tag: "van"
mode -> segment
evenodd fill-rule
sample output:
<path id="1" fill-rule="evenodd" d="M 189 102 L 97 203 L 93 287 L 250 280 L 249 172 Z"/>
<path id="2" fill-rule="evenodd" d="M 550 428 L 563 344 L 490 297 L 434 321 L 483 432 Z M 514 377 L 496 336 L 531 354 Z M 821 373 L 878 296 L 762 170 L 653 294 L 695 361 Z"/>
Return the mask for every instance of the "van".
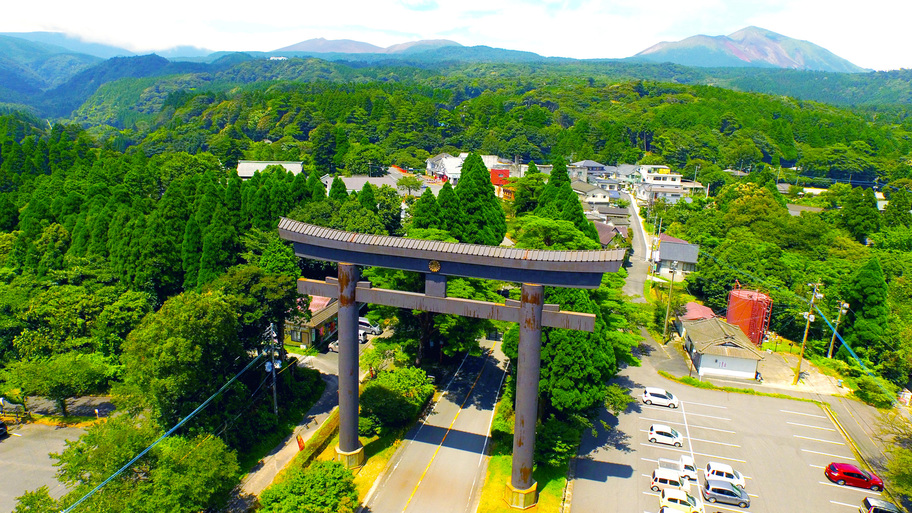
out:
<path id="1" fill-rule="evenodd" d="M 683 477 L 688 479 L 691 481 L 697 481 L 697 470 L 693 458 L 687 455 L 681 455 L 678 459 L 658 458 L 658 467 L 668 469 L 674 470 Z"/>
<path id="2" fill-rule="evenodd" d="M 375 335 L 379 335 L 382 331 L 378 326 L 371 323 L 367 318 L 363 317 L 359 317 L 359 332 L 364 333 Z"/>
<path id="3" fill-rule="evenodd" d="M 663 468 L 658 468 L 653 471 L 650 488 L 654 491 L 658 492 L 667 488 L 679 489 L 680 490 L 689 491 L 690 485 L 688 480 L 680 475 L 677 471 Z"/>

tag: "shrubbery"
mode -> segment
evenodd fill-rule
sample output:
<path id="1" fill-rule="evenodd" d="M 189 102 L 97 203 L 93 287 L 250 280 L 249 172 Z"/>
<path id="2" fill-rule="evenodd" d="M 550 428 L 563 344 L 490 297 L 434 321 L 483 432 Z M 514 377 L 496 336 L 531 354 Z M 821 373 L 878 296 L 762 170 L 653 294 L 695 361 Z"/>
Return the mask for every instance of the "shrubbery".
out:
<path id="1" fill-rule="evenodd" d="M 363 420 L 359 420 L 359 432 L 364 436 L 369 436 L 385 428 L 394 428 L 403 426 L 416 417 L 433 394 L 434 386 L 430 383 L 426 374 L 422 369 L 408 367 L 380 373 L 376 378 L 367 384 L 360 397 L 361 415 Z"/>
<path id="2" fill-rule="evenodd" d="M 580 428 L 572 425 L 568 422 L 559 420 L 553 415 L 540 425 L 536 436 L 535 453 L 535 461 L 540 464 L 556 467 L 566 464 L 576 453 L 580 443 L 582 432 Z"/>
<path id="3" fill-rule="evenodd" d="M 875 378 L 865 374 L 857 379 L 857 383 L 858 389 L 853 392 L 855 396 L 866 403 L 879 408 L 888 408 L 892 406 L 895 396 L 895 386 L 881 378 Z"/>
<path id="4" fill-rule="evenodd" d="M 281 512 L 320 513 L 329 512 L 352 513 L 359 504 L 353 474 L 340 463 L 333 461 L 320 461 L 303 470 L 293 470 L 285 481 L 274 485 L 266 489 L 259 498 L 261 507 L 259 511 L 266 513 L 277 513 Z"/>

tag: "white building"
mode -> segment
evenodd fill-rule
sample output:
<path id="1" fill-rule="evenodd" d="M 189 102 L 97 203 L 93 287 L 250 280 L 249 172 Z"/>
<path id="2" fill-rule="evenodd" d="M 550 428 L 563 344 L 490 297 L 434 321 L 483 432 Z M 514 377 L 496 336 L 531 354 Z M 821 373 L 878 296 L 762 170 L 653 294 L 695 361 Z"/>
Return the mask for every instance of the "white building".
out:
<path id="1" fill-rule="evenodd" d="M 638 165 L 639 182 L 635 184 L 635 194 L 637 200 L 650 204 L 658 199 L 662 199 L 670 204 L 674 204 L 684 196 L 684 190 L 682 184 L 682 175 L 672 172 L 669 167 L 662 165 Z"/>
<path id="2" fill-rule="evenodd" d="M 756 377 L 759 363 L 764 357 L 739 327 L 728 323 L 716 317 L 693 321 L 685 321 L 678 323 L 684 339 L 684 347 L 690 355 L 695 368 L 699 376 L 709 375 L 751 379 Z"/>
<path id="3" fill-rule="evenodd" d="M 286 171 L 296 175 L 302 172 L 303 162 L 297 161 L 250 161 L 242 160 L 238 162 L 237 171 L 240 178 L 246 180 L 252 177 L 257 171 L 261 172 L 268 166 L 282 166 Z"/>

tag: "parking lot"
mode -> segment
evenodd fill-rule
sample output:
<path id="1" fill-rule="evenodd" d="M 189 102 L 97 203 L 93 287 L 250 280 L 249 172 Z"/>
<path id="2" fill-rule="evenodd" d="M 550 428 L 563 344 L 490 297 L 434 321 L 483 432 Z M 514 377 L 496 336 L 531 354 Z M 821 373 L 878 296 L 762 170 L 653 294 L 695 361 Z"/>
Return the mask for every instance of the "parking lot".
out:
<path id="1" fill-rule="evenodd" d="M 66 492 L 65 488 L 56 481 L 57 468 L 53 466 L 54 461 L 48 454 L 62 452 L 65 448 L 65 441 L 77 439 L 85 431 L 78 428 L 63 428 L 38 424 L 26 424 L 21 426 L 11 426 L 9 436 L 0 440 L 0 505 L 0 513 L 7 513 L 13 511 L 17 497 L 28 491 L 37 489 L 43 486 L 48 486 L 51 496 L 58 498 Z"/>
<path id="2" fill-rule="evenodd" d="M 663 379 L 648 368 L 628 368 L 622 377 L 622 385 L 630 386 L 634 395 L 639 398 L 645 385 L 665 388 L 679 397 L 682 405 L 677 409 L 639 403 L 632 405 L 617 420 L 607 415 L 604 420 L 616 425 L 615 430 L 584 441 L 581 453 L 588 455 L 577 462 L 577 477 L 574 483 L 572 509 L 577 512 L 602 511 L 658 512 L 659 494 L 649 489 L 651 472 L 656 468 L 658 458 L 676 458 L 682 454 L 691 455 L 701 471 L 709 460 L 727 463 L 744 475 L 751 500 L 749 511 L 761 512 L 808 511 L 813 512 L 856 511 L 865 496 L 881 496 L 878 492 L 839 486 L 829 482 L 823 473 L 825 466 L 832 461 L 855 462 L 852 452 L 829 418 L 816 404 L 789 400 L 692 388 Z M 666 424 L 684 435 L 682 448 L 649 443 L 647 434 L 651 424 Z M 744 511 L 736 506 L 706 503 L 705 512 Z M 699 489 L 694 485 L 691 494 L 699 498 Z"/>

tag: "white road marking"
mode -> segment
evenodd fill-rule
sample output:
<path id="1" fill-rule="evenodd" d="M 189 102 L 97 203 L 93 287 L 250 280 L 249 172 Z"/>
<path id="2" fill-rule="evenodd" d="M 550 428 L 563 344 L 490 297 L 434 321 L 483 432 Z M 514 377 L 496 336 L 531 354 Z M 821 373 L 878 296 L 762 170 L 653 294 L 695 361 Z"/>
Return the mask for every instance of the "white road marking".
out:
<path id="1" fill-rule="evenodd" d="M 726 457 L 712 454 L 695 452 L 669 446 L 662 447 L 657 444 L 643 443 L 639 444 L 646 447 L 654 447 L 652 448 L 660 447 L 664 449 L 676 452 L 685 453 L 692 453 L 694 455 L 698 455 L 705 456 L 711 459 L 715 460 L 715 459 L 739 462 L 740 463 L 746 463 L 746 461 L 744 460 Z M 646 460 L 649 461 L 655 461 L 653 460 Z"/>
<path id="2" fill-rule="evenodd" d="M 731 419 L 729 418 L 719 417 L 707 415 L 700 414 L 690 413 L 691 416 L 695 416 L 714 419 L 719 420 L 727 421 L 731 421 Z"/>
<path id="3" fill-rule="evenodd" d="M 711 440 L 706 440 L 702 439 L 690 438 L 691 441 L 695 441 L 715 444 L 738 448 L 741 447 L 740 445 L 721 442 L 719 442 Z"/>
<path id="4" fill-rule="evenodd" d="M 717 503 L 712 503 L 704 502 L 704 506 L 708 509 L 714 510 L 719 509 L 729 511 L 742 512 L 746 510 L 739 508 L 738 509 L 727 507 L 722 506 Z"/>
<path id="5" fill-rule="evenodd" d="M 641 458 L 641 460 L 656 463 L 659 461 L 655 459 Z"/>
<path id="6" fill-rule="evenodd" d="M 755 494 L 752 494 L 748 493 L 749 497 L 755 498 L 759 498 L 759 496 Z"/>
<path id="7" fill-rule="evenodd" d="M 660 494 L 649 491 L 651 492 L 648 492 L 644 491 L 643 494 L 646 495 L 657 497 L 660 497 Z"/>
<path id="8" fill-rule="evenodd" d="M 22 437 L 23 435 L 16 433 L 8 433 L 13 436 Z"/>
<path id="9" fill-rule="evenodd" d="M 827 417 L 819 415 L 812 414 L 800 412 L 796 412 L 787 410 L 780 410 L 780 412 L 793 414 L 817 418 L 826 419 Z"/>
<path id="10" fill-rule="evenodd" d="M 789 422 L 786 423 L 788 424 L 797 426 L 810 428 L 835 432 L 836 430 L 831 428 L 815 426 L 797 423 Z"/>
<path id="11" fill-rule="evenodd" d="M 648 405 L 644 403 L 643 402 L 643 406 L 648 410 L 655 410 L 672 412 L 676 412 L 680 410 L 679 408 L 673 408 L 661 406 L 653 404 L 654 405 Z"/>
<path id="12" fill-rule="evenodd" d="M 814 451 L 805 449 L 801 449 L 801 451 L 816 454 L 828 456 L 845 460 L 854 460 L 854 457 L 851 456 L 837 455 L 829 453 Z"/>
<path id="13" fill-rule="evenodd" d="M 690 401 L 687 402 L 688 405 L 695 405 L 714 408 L 727 409 L 727 407 L 718 405 L 713 405 L 698 403 Z"/>
<path id="14" fill-rule="evenodd" d="M 662 419 L 658 419 L 646 417 L 639 417 L 640 420 L 644 420 L 654 422 L 663 423 L 671 425 L 686 425 L 682 422 L 675 422 L 669 421 Z M 690 425 L 690 427 L 733 434 L 737 433 L 734 431 L 715 428 L 704 426 Z"/>
<path id="15" fill-rule="evenodd" d="M 881 495 L 881 493 L 868 489 L 849 486 L 841 486 L 835 483 L 827 482 L 820 481 L 819 484 L 830 486 L 842 489 L 857 491 L 867 494 Z"/>
<path id="16" fill-rule="evenodd" d="M 857 505 L 852 504 L 848 504 L 831 500 L 830 502 L 837 505 L 840 505 L 852 508 L 857 508 Z"/>
<path id="17" fill-rule="evenodd" d="M 820 469 L 824 469 L 827 467 L 823 466 L 815 465 L 811 464 L 810 467 Z"/>
<path id="18" fill-rule="evenodd" d="M 820 442 L 833 444 L 836 445 L 846 445 L 844 444 L 845 443 L 826 440 L 798 435 L 793 435 L 794 437 L 802 439 Z"/>

